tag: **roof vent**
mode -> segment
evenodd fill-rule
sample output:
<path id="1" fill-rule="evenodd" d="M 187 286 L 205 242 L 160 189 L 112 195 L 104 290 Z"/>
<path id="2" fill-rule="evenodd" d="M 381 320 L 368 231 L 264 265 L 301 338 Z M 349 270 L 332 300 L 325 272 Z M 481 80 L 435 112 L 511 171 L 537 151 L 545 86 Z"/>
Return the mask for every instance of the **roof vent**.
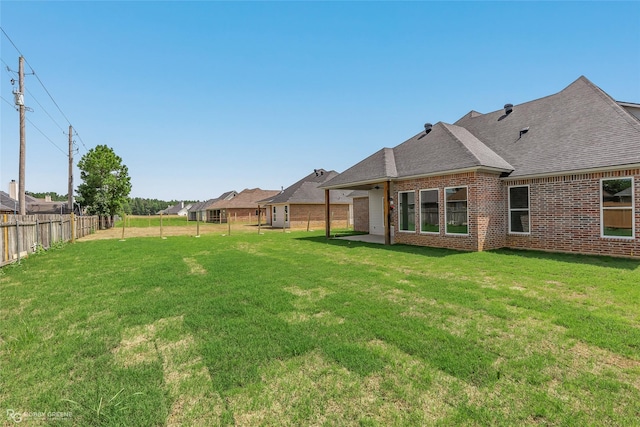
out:
<path id="1" fill-rule="evenodd" d="M 425 129 L 425 134 L 429 134 L 427 133 L 431 132 L 433 125 L 430 123 L 425 123 L 424 127 Z"/>
<path id="2" fill-rule="evenodd" d="M 504 107 L 505 115 L 509 115 L 513 110 L 513 105 L 509 103 L 507 104 L 505 104 Z"/>
<path id="3" fill-rule="evenodd" d="M 522 128 L 519 132 L 519 139 L 521 138 L 523 134 L 525 134 L 529 131 L 529 127 L 524 127 L 526 128 Z"/>

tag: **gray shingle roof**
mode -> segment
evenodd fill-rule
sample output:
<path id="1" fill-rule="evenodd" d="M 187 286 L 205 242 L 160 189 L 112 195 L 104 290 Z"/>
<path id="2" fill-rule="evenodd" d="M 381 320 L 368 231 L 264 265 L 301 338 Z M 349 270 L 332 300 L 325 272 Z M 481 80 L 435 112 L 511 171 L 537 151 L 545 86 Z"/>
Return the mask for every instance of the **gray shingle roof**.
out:
<path id="1" fill-rule="evenodd" d="M 321 186 L 327 188 L 356 187 L 360 184 L 370 184 L 385 179 L 393 180 L 415 176 L 436 174 L 477 167 L 489 168 L 508 173 L 513 177 L 543 174 L 553 174 L 615 166 L 640 164 L 640 121 L 599 88 L 582 76 L 559 93 L 515 106 L 508 116 L 503 109 L 487 114 L 472 111 L 453 124 L 437 123 L 429 134 L 422 132 L 392 149 L 385 147 Z"/>
<path id="2" fill-rule="evenodd" d="M 323 169 L 316 169 L 315 171 L 285 189 L 280 193 L 269 199 L 262 201 L 270 204 L 281 204 L 285 203 L 292 204 L 321 204 L 325 203 L 324 191 L 319 185 L 338 175 L 337 171 L 327 171 Z M 347 191 L 331 191 L 331 201 L 333 204 L 350 203 L 350 199 L 346 195 Z"/>
<path id="3" fill-rule="evenodd" d="M 556 173 L 640 163 L 640 122 L 604 92 L 583 76 L 560 92 L 550 96 L 515 106 L 512 113 L 503 119 L 498 119 L 504 115 L 502 110 L 472 118 L 464 117 L 455 124 L 465 127 L 515 167 L 511 177 Z M 529 131 L 519 139 L 520 130 L 527 127 Z"/>
<path id="4" fill-rule="evenodd" d="M 237 194 L 238 195 L 229 200 L 220 200 L 207 207 L 207 210 L 216 209 L 236 209 L 249 208 L 254 209 L 258 207 L 259 201 L 272 197 L 278 194 L 281 191 L 275 190 L 263 190 L 259 188 L 252 189 L 246 189 Z"/>

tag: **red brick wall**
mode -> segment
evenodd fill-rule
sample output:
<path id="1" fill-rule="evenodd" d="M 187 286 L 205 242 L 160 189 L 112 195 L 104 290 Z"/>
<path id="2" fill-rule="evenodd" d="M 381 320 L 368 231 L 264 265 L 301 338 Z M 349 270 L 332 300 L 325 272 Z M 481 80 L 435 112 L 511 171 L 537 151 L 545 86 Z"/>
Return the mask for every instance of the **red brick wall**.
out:
<path id="1" fill-rule="evenodd" d="M 640 169 L 520 180 L 503 181 L 496 174 L 484 173 L 469 173 L 402 181 L 393 184 L 392 193 L 397 205 L 392 214 L 395 225 L 394 242 L 399 243 L 475 251 L 505 247 L 559 252 L 640 257 Z M 600 178 L 634 177 L 635 227 L 636 239 L 608 238 L 600 237 Z M 445 208 L 444 187 L 467 186 L 468 191 L 469 235 L 445 235 L 444 222 Z M 508 186 L 530 185 L 530 217 L 531 231 L 529 235 L 508 234 Z M 440 234 L 425 234 L 419 232 L 419 189 L 439 188 Z M 416 215 L 416 232 L 406 232 L 398 230 L 398 191 L 415 191 Z M 361 211 L 354 202 L 354 212 Z"/>
<path id="2" fill-rule="evenodd" d="M 486 235 L 485 228 L 490 224 L 486 219 L 488 207 L 479 204 L 485 197 L 478 198 L 478 182 L 483 183 L 489 179 L 472 172 L 468 173 L 425 178 L 394 183 L 392 191 L 394 200 L 396 205 L 393 211 L 394 227 L 394 242 L 415 245 L 448 248 L 460 250 L 475 251 L 489 248 L 485 247 Z M 460 187 L 467 186 L 468 235 L 445 235 L 445 210 L 444 187 Z M 419 190 L 438 188 L 439 198 L 440 230 L 439 234 L 426 234 L 420 232 L 419 213 Z M 416 232 L 407 232 L 398 230 L 398 215 L 399 205 L 398 192 L 415 190 L 416 216 L 415 220 L 416 226 Z M 482 237 L 482 246 L 479 245 L 479 230 Z M 480 218 L 480 231 L 477 223 Z M 497 176 L 493 174 L 494 180 L 498 180 Z"/>
<path id="3" fill-rule="evenodd" d="M 310 218 L 310 228 L 317 229 L 321 229 L 325 227 L 325 204 L 294 204 L 289 206 L 289 223 L 288 227 L 293 228 L 306 228 Z M 331 220 L 331 228 L 347 228 L 349 219 L 349 204 L 330 204 Z"/>
<path id="4" fill-rule="evenodd" d="M 527 236 L 508 235 L 506 241 L 508 247 L 517 248 L 605 255 L 630 256 L 640 256 L 640 169 L 618 171 L 510 181 L 504 185 L 530 185 L 530 208 L 531 234 Z M 634 177 L 635 227 L 636 239 L 601 238 L 600 221 L 600 178 Z"/>
<path id="5" fill-rule="evenodd" d="M 354 231 L 369 233 L 369 197 L 358 197 L 353 199 Z"/>

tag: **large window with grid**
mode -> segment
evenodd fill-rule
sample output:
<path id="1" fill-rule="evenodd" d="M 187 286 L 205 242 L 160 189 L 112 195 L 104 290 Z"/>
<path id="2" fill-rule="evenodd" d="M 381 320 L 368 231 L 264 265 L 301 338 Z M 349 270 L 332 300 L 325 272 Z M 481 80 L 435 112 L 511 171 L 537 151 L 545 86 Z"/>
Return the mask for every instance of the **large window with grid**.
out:
<path id="1" fill-rule="evenodd" d="M 450 188 L 445 188 L 445 212 L 446 234 L 457 234 L 468 235 L 468 218 L 467 187 L 452 187 Z"/>
<path id="2" fill-rule="evenodd" d="M 601 179 L 601 236 L 615 238 L 634 238 L 634 187 L 632 178 L 619 178 L 615 179 Z"/>

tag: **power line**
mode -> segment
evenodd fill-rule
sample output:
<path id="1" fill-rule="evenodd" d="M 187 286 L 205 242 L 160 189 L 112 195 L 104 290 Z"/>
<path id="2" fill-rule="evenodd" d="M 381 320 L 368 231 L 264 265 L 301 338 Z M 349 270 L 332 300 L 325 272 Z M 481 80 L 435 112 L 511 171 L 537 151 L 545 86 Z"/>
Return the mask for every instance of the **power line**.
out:
<path id="1" fill-rule="evenodd" d="M 48 136 L 40 129 L 28 118 L 25 119 L 39 132 L 53 145 L 59 150 L 68 158 L 68 154 L 63 150 Z M 15 109 L 15 105 L 13 104 L 5 98 L 1 96 L 0 95 L 0 99 Z"/>
<path id="2" fill-rule="evenodd" d="M 50 138 L 42 131 L 28 118 L 25 119 L 53 145 L 65 155 L 65 157 L 68 157 L 68 154 L 57 145 L 56 145 L 54 141 Z"/>
<path id="3" fill-rule="evenodd" d="M 64 118 L 69 126 L 72 126 L 71 122 L 55 100 L 40 78 L 26 58 L 22 53 L 3 28 L 0 27 L 1 31 L 9 41 L 20 55 L 24 58 L 25 63 L 31 68 L 31 71 L 60 113 Z M 87 147 L 81 137 L 76 133 L 86 151 L 88 151 Z M 64 132 L 61 127 L 56 121 L 56 125 Z M 52 120 L 54 119 L 47 113 Z M 38 101 L 38 103 L 42 108 L 42 106 Z"/>
<path id="4" fill-rule="evenodd" d="M 14 104 L 9 101 L 3 97 L 1 95 L 0 98 L 1 99 L 4 101 L 13 108 L 16 109 Z"/>
<path id="5" fill-rule="evenodd" d="M 2 27 L 0 27 L 0 29 L 2 32 L 13 46 L 20 55 L 24 57 L 24 56 L 22 53 L 15 44 Z"/>
<path id="6" fill-rule="evenodd" d="M 28 92 L 31 97 L 41 108 L 45 113 L 61 131 L 64 132 L 64 130 L 59 124 L 49 113 L 45 108 L 37 99 L 28 89 L 25 90 Z"/>

